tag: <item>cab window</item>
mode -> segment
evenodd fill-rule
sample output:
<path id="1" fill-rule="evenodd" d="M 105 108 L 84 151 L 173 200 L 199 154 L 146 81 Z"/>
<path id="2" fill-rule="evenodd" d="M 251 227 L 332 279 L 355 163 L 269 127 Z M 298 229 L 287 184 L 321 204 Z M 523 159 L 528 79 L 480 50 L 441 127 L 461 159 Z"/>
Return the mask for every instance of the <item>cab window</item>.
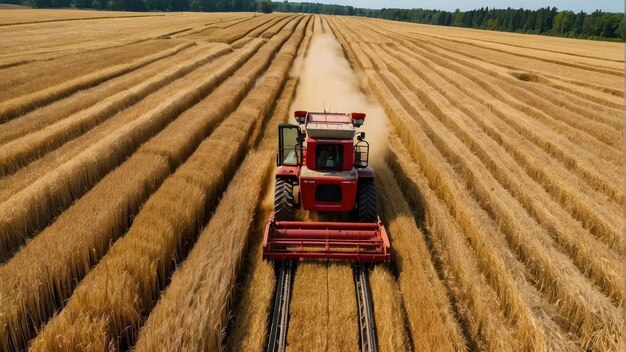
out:
<path id="1" fill-rule="evenodd" d="M 316 144 L 316 166 L 318 170 L 324 170 L 341 171 L 343 168 L 343 149 L 341 145 L 335 144 Z"/>
<path id="2" fill-rule="evenodd" d="M 279 138 L 278 165 L 283 165 L 296 166 L 300 164 L 301 152 L 301 147 L 298 141 L 299 131 L 299 127 L 295 125 L 284 124 L 279 126 Z"/>

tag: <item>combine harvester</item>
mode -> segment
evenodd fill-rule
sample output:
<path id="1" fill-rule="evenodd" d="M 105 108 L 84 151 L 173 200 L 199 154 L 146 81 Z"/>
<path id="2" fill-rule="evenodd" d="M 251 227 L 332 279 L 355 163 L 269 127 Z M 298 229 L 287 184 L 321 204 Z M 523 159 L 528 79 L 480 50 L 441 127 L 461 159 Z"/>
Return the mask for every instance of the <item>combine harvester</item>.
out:
<path id="1" fill-rule="evenodd" d="M 278 133 L 279 143 L 277 163 L 274 210 L 266 227 L 263 240 L 263 258 L 277 262 L 278 279 L 268 346 L 268 351 L 284 351 L 286 346 L 290 295 L 295 261 L 302 259 L 340 260 L 355 262 L 354 274 L 358 305 L 361 342 L 361 351 L 376 351 L 377 345 L 367 273 L 367 264 L 388 262 L 390 254 L 390 244 L 384 227 L 377 213 L 377 203 L 373 169 L 368 166 L 369 146 L 364 133 L 355 130 L 363 125 L 366 115 L 362 113 L 336 113 L 296 111 L 294 116 L 298 124 L 280 124 Z M 321 217 L 328 217 L 337 221 L 295 221 L 296 209 L 306 210 Z"/>

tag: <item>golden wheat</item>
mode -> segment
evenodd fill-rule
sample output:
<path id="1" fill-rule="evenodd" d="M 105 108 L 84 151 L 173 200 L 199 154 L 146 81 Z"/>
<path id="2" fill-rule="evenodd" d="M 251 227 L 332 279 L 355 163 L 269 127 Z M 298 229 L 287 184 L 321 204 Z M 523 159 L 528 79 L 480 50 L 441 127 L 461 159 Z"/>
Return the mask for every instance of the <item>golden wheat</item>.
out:
<path id="1" fill-rule="evenodd" d="M 77 236 L 66 241 L 77 247 L 67 246 L 49 254 L 49 262 L 41 262 L 42 266 L 30 265 L 29 282 L 22 284 L 28 295 L 15 292 L 0 294 L 8 303 L 2 307 L 7 309 L 8 328 L 18 326 L 15 321 L 26 317 L 21 314 L 37 312 L 41 323 L 54 307 L 60 304 L 60 300 L 68 297 L 72 290 L 71 278 L 83 277 L 93 263 L 105 253 L 111 240 L 122 234 L 129 225 L 127 222 L 114 226 L 122 219 L 127 219 L 138 210 L 138 201 L 145 200 L 152 190 L 162 182 L 169 171 L 174 168 L 191 153 L 206 134 L 236 106 L 247 90 L 254 82 L 254 77 L 259 74 L 267 61 L 260 61 L 251 65 L 248 76 L 235 75 L 223 89 L 218 88 L 211 96 L 185 113 L 174 123 L 163 131 L 154 139 L 143 146 L 125 163 L 109 175 L 84 197 L 63 213 L 61 217 L 1 268 L 3 278 L 20 277 L 16 272 L 23 269 L 23 263 L 30 261 L 31 255 L 38 255 L 61 236 Z M 107 207 L 90 215 L 89 209 L 98 209 L 99 199 L 111 198 L 112 208 Z M 73 272 L 67 273 L 61 270 L 48 271 L 56 265 L 71 268 Z M 38 308 L 35 300 L 47 297 L 48 305 Z M 24 345 L 24 340 L 8 342 L 8 336 L 4 335 L 3 340 L 5 344 Z M 139 182 L 147 186 L 133 186 L 127 182 Z M 40 294 L 30 289 L 33 285 L 40 288 Z M 24 326 L 27 331 L 21 333 L 28 337 L 28 327 Z M 84 222 L 75 223 L 75 219 L 84 219 Z M 131 192 L 138 193 L 132 196 L 126 193 Z M 210 114 L 205 113 L 210 106 Z M 94 248 L 91 252 L 84 248 Z M 123 188 L 116 190 L 115 185 Z"/>

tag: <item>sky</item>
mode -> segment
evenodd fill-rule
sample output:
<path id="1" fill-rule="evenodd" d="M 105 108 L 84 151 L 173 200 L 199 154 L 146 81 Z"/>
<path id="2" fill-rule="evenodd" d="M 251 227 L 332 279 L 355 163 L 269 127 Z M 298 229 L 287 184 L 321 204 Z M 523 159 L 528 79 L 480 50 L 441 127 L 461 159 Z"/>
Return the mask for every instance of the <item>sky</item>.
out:
<path id="1" fill-rule="evenodd" d="M 301 1 L 318 2 L 328 4 L 349 5 L 357 7 L 377 9 L 384 8 L 416 8 L 435 9 L 453 11 L 457 8 L 464 10 L 469 10 L 484 7 L 488 7 L 505 8 L 509 7 L 514 8 L 535 9 L 548 6 L 552 7 L 556 7 L 560 10 L 566 10 L 592 12 L 597 9 L 610 12 L 624 12 L 624 0 L 492 0 L 488 1 L 474 0 L 439 0 L 435 1 L 429 0 L 303 0 Z"/>

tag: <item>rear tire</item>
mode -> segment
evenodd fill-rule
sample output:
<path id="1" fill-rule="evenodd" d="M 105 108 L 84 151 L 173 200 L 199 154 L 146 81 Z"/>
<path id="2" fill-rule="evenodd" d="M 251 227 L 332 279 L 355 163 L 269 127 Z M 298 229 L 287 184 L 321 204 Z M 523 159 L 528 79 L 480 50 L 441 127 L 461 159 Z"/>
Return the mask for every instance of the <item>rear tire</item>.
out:
<path id="1" fill-rule="evenodd" d="M 274 219 L 277 221 L 292 221 L 294 218 L 294 206 L 293 185 L 290 180 L 286 179 L 278 178 L 276 181 L 275 189 L 274 212 Z"/>
<path id="2" fill-rule="evenodd" d="M 377 221 L 377 201 L 376 188 L 374 182 L 361 182 L 358 184 L 357 195 L 357 199 L 356 220 L 359 222 L 372 223 Z"/>

